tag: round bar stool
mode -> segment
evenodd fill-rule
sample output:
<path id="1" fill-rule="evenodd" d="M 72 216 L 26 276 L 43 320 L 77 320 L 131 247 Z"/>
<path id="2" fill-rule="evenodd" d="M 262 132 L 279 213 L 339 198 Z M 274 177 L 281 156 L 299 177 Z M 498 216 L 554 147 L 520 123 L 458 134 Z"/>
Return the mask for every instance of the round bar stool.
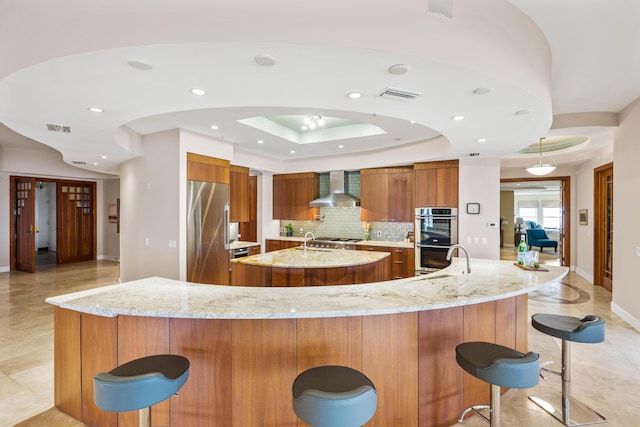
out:
<path id="1" fill-rule="evenodd" d="M 458 421 L 462 423 L 467 414 L 472 412 L 477 414 L 489 422 L 491 427 L 500 427 L 500 387 L 515 388 L 527 388 L 535 386 L 539 381 L 539 353 L 531 352 L 525 354 L 505 346 L 486 342 L 467 342 L 456 346 L 456 359 L 459 365 L 467 372 L 473 376 L 491 385 L 490 405 L 476 405 L 466 409 L 462 413 Z M 480 412 L 480 409 L 489 409 L 489 419 Z"/>
<path id="2" fill-rule="evenodd" d="M 186 358 L 176 355 L 154 355 L 130 361 L 106 373 L 99 373 L 93 378 L 94 390 L 94 402 L 100 409 L 110 412 L 123 412 L 139 410 L 139 427 L 151 427 L 150 407 L 169 398 L 177 393 L 186 382 L 189 374 L 189 362 Z"/>
<path id="3" fill-rule="evenodd" d="M 307 370 L 298 375 L 292 386 L 292 398 L 293 408 L 297 416 L 306 423 L 314 427 L 357 427 L 361 426 L 371 419 L 375 413 L 377 406 L 377 397 L 376 390 L 372 382 L 362 373 L 349 367 L 339 366 L 319 366 Z"/>
<path id="4" fill-rule="evenodd" d="M 552 373 L 562 378 L 562 395 L 560 405 L 557 401 L 557 396 L 529 396 L 530 399 L 565 425 L 574 426 L 598 424 L 607 422 L 606 418 L 571 396 L 571 342 L 592 343 L 599 343 L 605 340 L 605 319 L 595 315 L 588 315 L 582 318 L 562 315 L 541 313 L 532 315 L 532 326 L 539 331 L 562 340 L 562 365 L 560 371 L 556 371 L 542 366 L 541 371 Z"/>

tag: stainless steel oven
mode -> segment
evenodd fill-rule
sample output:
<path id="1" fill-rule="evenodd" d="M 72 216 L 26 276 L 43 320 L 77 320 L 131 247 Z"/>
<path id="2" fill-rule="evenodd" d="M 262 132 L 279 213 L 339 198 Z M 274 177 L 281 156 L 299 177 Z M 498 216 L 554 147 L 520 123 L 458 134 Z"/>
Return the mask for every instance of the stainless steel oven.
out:
<path id="1" fill-rule="evenodd" d="M 451 245 L 458 243 L 457 234 L 457 208 L 424 207 L 416 209 L 415 224 L 415 262 L 417 274 L 432 272 L 446 267 L 451 263 L 446 260 L 446 255 Z"/>

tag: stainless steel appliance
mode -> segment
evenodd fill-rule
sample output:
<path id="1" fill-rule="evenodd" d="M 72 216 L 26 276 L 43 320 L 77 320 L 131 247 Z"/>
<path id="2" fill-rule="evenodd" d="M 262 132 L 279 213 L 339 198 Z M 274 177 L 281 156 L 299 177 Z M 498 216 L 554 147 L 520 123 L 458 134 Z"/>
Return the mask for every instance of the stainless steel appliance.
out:
<path id="1" fill-rule="evenodd" d="M 312 248 L 344 249 L 347 250 L 355 250 L 355 242 L 361 241 L 360 239 L 348 238 L 324 237 L 317 237 L 307 242 L 307 247 Z"/>
<path id="2" fill-rule="evenodd" d="M 188 214 L 187 237 L 187 280 L 191 282 L 228 285 L 230 281 L 229 269 L 230 265 L 229 254 L 229 184 L 189 180 L 188 185 Z"/>
<path id="3" fill-rule="evenodd" d="M 240 258 L 245 257 L 249 255 L 249 250 L 248 246 L 243 248 L 239 248 L 233 249 L 231 250 L 231 254 L 232 258 Z"/>
<path id="4" fill-rule="evenodd" d="M 422 274 L 438 270 L 447 267 L 451 263 L 446 259 L 447 251 L 451 245 L 458 243 L 457 234 L 457 208 L 448 208 L 424 207 L 416 209 L 415 224 L 415 256 L 416 274 Z"/>

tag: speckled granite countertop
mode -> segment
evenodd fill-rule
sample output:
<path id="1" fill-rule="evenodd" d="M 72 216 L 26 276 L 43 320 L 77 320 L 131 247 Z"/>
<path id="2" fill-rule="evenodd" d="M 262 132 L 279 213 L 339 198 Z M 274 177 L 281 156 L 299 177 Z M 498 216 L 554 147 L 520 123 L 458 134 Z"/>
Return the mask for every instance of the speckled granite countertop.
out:
<path id="1" fill-rule="evenodd" d="M 257 242 L 240 241 L 236 241 L 231 243 L 230 242 L 229 248 L 231 249 L 235 249 L 246 248 L 254 246 L 258 246 L 261 244 Z"/>
<path id="2" fill-rule="evenodd" d="M 385 241 L 370 240 L 363 240 L 353 243 L 356 245 L 381 246 L 392 247 L 410 248 L 414 248 L 414 243 L 412 242 Z M 290 236 L 291 237 L 283 236 L 278 236 L 276 237 L 270 237 L 266 239 L 269 240 L 297 241 L 302 242 L 304 241 L 304 237 Z"/>
<path id="3" fill-rule="evenodd" d="M 315 318 L 372 315 L 419 311 L 467 305 L 502 299 L 531 292 L 550 282 L 558 281 L 568 273 L 568 268 L 550 266 L 548 272 L 523 270 L 513 265 L 513 261 L 471 259 L 472 274 L 462 274 L 466 263 L 464 259 L 453 258 L 451 266 L 430 275 L 421 276 L 383 282 L 358 285 L 296 287 L 288 288 L 271 288 L 205 285 L 154 277 L 45 299 L 48 303 L 67 309 L 108 317 L 120 315 L 184 318 L 224 319 Z"/>
<path id="4" fill-rule="evenodd" d="M 329 268 L 344 267 L 367 264 L 376 262 L 390 255 L 386 252 L 374 252 L 350 250 L 342 250 L 307 248 L 306 252 L 303 248 L 298 247 L 234 259 L 231 262 L 243 264 L 271 267 L 294 268 Z"/>

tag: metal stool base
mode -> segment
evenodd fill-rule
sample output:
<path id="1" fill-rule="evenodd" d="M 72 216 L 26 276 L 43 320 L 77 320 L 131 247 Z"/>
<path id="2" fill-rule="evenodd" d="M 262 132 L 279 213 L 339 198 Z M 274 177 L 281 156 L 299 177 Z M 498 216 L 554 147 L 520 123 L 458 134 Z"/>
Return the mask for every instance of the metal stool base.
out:
<path id="1" fill-rule="evenodd" d="M 487 417 L 483 414 L 480 411 L 484 409 L 488 409 L 490 413 L 491 411 L 491 406 L 489 405 L 475 405 L 464 410 L 461 414 L 458 420 L 459 423 L 462 423 L 469 413 L 474 413 L 478 415 L 484 419 L 485 421 L 490 422 L 490 418 Z"/>
<path id="2" fill-rule="evenodd" d="M 490 405 L 476 405 L 468 408 L 463 411 L 460 416 L 458 422 L 461 424 L 468 413 L 473 412 L 481 417 L 490 424 L 490 427 L 501 427 L 501 418 L 500 397 L 501 387 L 495 384 L 491 384 L 490 391 Z M 479 411 L 483 409 L 489 409 L 489 417 L 486 416 Z"/>
<path id="3" fill-rule="evenodd" d="M 600 424 L 608 422 L 606 418 L 597 412 L 593 410 L 578 400 L 570 396 L 564 411 L 561 402 L 557 395 L 556 397 L 543 395 L 542 397 L 530 396 L 528 398 L 545 411 L 553 416 L 563 424 L 570 427 Z"/>

